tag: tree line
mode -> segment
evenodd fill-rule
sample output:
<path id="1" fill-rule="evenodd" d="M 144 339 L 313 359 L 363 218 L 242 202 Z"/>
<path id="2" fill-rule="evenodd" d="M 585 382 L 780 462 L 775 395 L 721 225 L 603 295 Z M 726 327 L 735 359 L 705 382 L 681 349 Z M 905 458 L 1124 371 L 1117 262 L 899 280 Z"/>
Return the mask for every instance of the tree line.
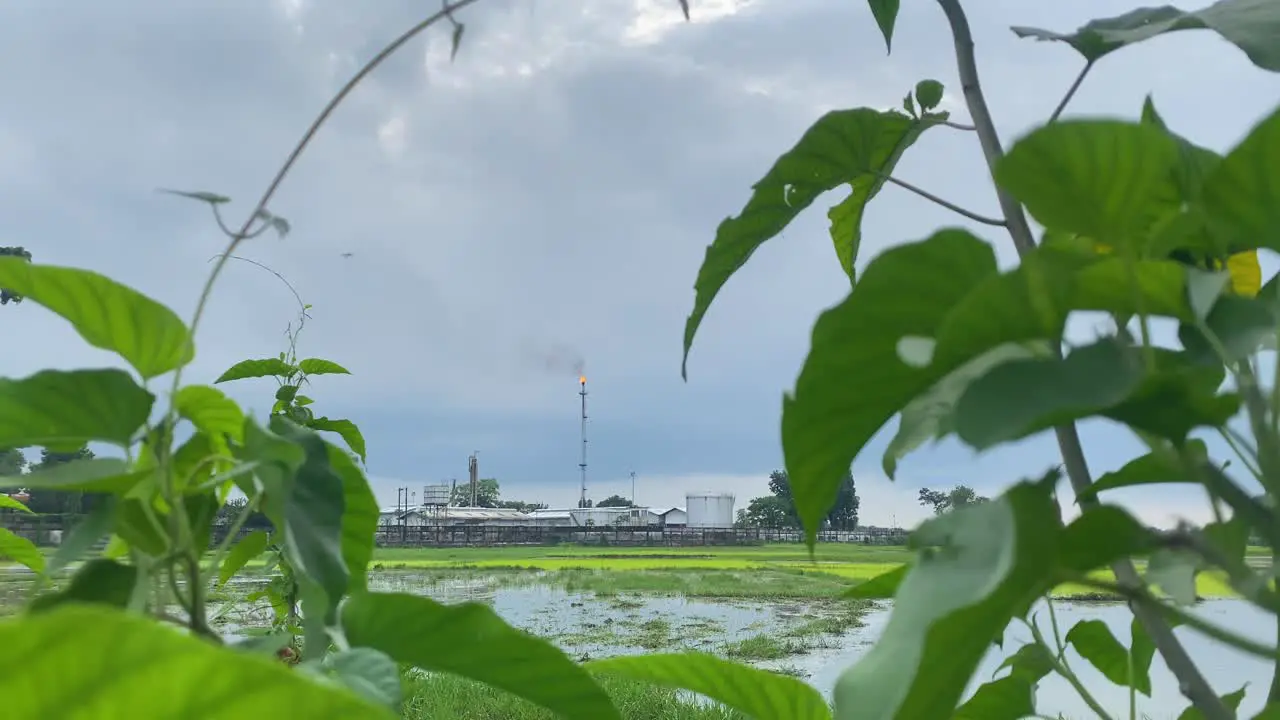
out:
<path id="1" fill-rule="evenodd" d="M 795 506 L 788 474 L 780 469 L 770 473 L 768 485 L 771 494 L 751 499 L 746 509 L 738 509 L 735 526 L 743 527 L 799 529 L 801 525 Z M 830 529 L 852 530 L 858 526 L 859 501 L 853 477 L 849 472 L 839 487 L 836 499 L 825 519 L 824 525 Z"/>
<path id="2" fill-rule="evenodd" d="M 39 488 L 27 489 L 28 498 L 24 503 L 32 512 L 40 514 L 63 514 L 80 515 L 88 513 L 103 496 L 99 494 Z M 0 449 L 0 477 L 19 477 L 27 473 L 47 471 L 57 466 L 79 460 L 94 459 L 94 453 L 86 447 L 73 452 L 65 453 L 42 449 L 39 462 L 29 462 L 23 451 L 19 449 Z"/>

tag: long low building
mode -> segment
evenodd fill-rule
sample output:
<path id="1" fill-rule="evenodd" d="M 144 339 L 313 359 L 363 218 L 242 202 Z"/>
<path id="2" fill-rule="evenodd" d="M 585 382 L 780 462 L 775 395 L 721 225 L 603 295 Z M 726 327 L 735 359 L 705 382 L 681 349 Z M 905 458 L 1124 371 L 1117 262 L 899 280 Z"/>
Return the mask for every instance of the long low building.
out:
<path id="1" fill-rule="evenodd" d="M 380 510 L 379 524 L 383 526 L 443 526 L 466 525 L 499 526 L 528 525 L 530 521 L 526 514 L 512 509 L 473 507 L 444 507 L 402 509 L 398 507 Z"/>

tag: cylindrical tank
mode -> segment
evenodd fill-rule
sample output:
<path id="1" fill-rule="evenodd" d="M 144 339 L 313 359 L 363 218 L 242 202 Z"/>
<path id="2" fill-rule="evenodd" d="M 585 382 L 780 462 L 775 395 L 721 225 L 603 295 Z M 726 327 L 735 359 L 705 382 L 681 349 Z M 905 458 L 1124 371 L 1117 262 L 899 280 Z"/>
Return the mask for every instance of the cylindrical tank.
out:
<path id="1" fill-rule="evenodd" d="M 451 491 L 450 485 L 445 485 L 428 485 L 423 487 L 423 497 L 422 504 L 428 506 L 436 505 L 443 506 L 448 505 L 450 501 Z"/>
<path id="2" fill-rule="evenodd" d="M 727 528 L 732 527 L 734 520 L 734 495 L 725 493 L 688 493 L 686 497 L 687 528 Z"/>

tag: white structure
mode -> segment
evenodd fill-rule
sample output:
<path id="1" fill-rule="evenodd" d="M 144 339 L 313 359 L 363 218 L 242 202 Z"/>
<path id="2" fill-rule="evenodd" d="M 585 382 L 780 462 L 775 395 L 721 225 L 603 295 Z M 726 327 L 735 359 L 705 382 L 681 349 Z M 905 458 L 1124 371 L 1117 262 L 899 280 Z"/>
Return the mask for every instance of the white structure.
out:
<path id="1" fill-rule="evenodd" d="M 423 491 L 422 504 L 425 506 L 442 506 L 450 504 L 452 490 L 450 485 L 444 484 L 438 485 L 430 485 L 424 486 Z"/>
<path id="2" fill-rule="evenodd" d="M 685 527 L 687 523 L 687 514 L 685 508 L 675 507 L 670 508 L 665 508 L 655 509 L 651 511 L 656 518 L 657 524 L 663 527 Z"/>
<path id="3" fill-rule="evenodd" d="M 538 527 L 573 527 L 572 509 L 537 509 L 530 512 L 527 516 L 530 520 L 531 524 Z"/>
<path id="4" fill-rule="evenodd" d="M 385 509 L 380 512 L 379 524 L 383 526 L 406 526 L 410 527 L 474 525 L 491 526 L 517 526 L 530 524 L 530 517 L 517 510 L 507 509 L 472 507 L 427 507 L 398 511 L 394 508 Z"/>
<path id="5" fill-rule="evenodd" d="M 581 527 L 595 526 L 593 527 L 609 526 L 644 527 L 650 524 L 650 511 L 646 508 L 630 508 L 596 507 L 592 508 L 574 509 L 570 511 L 574 526 Z"/>
<path id="6" fill-rule="evenodd" d="M 686 497 L 686 527 L 691 528 L 729 528 L 733 526 L 734 520 L 734 495 L 725 493 L 688 493 Z"/>

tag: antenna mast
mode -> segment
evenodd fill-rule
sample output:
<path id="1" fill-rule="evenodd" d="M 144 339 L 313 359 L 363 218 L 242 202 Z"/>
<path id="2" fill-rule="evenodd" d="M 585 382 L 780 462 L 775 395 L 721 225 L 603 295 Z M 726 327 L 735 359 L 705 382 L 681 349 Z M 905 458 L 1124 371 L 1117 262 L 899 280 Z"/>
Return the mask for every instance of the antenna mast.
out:
<path id="1" fill-rule="evenodd" d="M 582 508 L 586 507 L 587 469 L 587 411 L 586 400 L 587 396 L 585 375 L 580 375 L 581 417 L 581 460 L 579 465 L 581 474 L 581 481 L 579 507 Z"/>

